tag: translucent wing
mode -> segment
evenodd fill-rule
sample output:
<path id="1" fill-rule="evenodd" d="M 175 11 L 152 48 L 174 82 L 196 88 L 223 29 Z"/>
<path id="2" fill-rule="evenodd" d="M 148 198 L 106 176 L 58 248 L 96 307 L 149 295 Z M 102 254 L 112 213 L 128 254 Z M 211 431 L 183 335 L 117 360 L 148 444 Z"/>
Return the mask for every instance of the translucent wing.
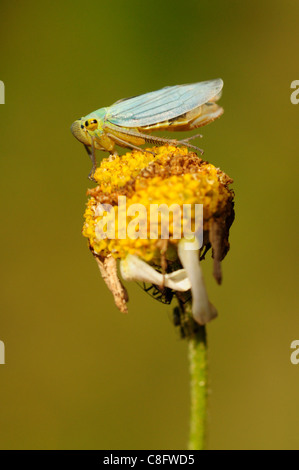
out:
<path id="1" fill-rule="evenodd" d="M 146 126 L 169 120 L 177 117 L 196 108 L 209 101 L 217 98 L 223 87 L 223 81 L 218 79 L 192 84 L 167 87 L 160 90 L 119 101 L 107 109 L 106 120 L 116 125 L 126 127 L 139 127 Z"/>

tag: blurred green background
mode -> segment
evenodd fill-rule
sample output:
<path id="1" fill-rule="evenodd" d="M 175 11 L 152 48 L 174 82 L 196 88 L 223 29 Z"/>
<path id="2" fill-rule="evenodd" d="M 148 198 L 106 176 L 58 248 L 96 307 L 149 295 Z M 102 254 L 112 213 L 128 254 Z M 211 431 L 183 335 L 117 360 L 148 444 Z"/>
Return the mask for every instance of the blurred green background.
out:
<path id="1" fill-rule="evenodd" d="M 0 339 L 5 342 L 7 364 L 0 367 L 0 448 L 8 449 L 185 449 L 188 438 L 189 396 L 187 344 L 179 338 L 172 324 L 170 307 L 154 301 L 133 283 L 128 286 L 130 296 L 129 315 L 122 315 L 114 305 L 111 294 L 107 291 L 81 232 L 90 163 L 82 145 L 72 137 L 69 128 L 74 119 L 122 98 L 172 85 L 222 77 L 225 83 L 222 102 L 226 112 L 221 119 L 203 129 L 205 157 L 232 177 L 236 194 L 236 220 L 231 231 L 231 250 L 223 264 L 224 282 L 220 288 L 213 279 L 211 261 L 205 261 L 205 277 L 210 297 L 221 315 L 208 328 L 210 354 L 209 449 L 299 449 L 299 367 L 290 363 L 290 342 L 299 338 L 298 285 L 298 127 L 299 107 L 290 103 L 290 82 L 298 78 L 299 2 L 270 0 L 232 1 L 191 0 L 137 1 L 13 1 L 1 1 L 0 78 L 6 85 L 6 104 L 0 106 L 1 198 L 1 294 Z"/>

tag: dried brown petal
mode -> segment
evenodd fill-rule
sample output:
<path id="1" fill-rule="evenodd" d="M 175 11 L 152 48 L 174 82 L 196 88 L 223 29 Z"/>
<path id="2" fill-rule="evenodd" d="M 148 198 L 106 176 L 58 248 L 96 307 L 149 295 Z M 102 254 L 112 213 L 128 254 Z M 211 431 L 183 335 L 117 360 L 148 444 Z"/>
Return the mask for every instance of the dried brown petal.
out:
<path id="1" fill-rule="evenodd" d="M 116 259 L 109 255 L 107 257 L 103 257 L 96 255 L 94 255 L 102 276 L 107 286 L 113 295 L 115 303 L 119 310 L 123 313 L 128 313 L 127 303 L 128 301 L 128 294 L 125 288 L 122 284 L 118 276 L 117 272 L 117 268 Z"/>

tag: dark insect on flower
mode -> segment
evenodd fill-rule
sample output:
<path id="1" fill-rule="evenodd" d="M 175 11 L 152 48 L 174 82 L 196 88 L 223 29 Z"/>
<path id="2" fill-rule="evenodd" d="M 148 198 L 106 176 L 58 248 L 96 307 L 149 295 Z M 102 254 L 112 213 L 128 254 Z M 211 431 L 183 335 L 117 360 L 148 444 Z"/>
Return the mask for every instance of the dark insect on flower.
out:
<path id="1" fill-rule="evenodd" d="M 159 287 L 153 284 L 149 285 L 143 282 L 142 284 L 137 283 L 144 291 L 156 300 L 157 300 L 165 304 L 170 304 L 172 300 L 175 293 L 172 289 L 166 287 L 162 288 Z"/>

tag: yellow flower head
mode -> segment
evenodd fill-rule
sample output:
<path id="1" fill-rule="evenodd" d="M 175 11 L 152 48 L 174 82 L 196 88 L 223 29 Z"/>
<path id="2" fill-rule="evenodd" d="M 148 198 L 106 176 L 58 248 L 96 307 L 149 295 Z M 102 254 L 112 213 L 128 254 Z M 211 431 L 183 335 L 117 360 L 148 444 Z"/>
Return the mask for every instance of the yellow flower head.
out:
<path id="1" fill-rule="evenodd" d="M 90 246 L 94 253 L 101 255 L 110 254 L 116 258 L 124 258 L 129 254 L 135 254 L 148 261 L 156 259 L 161 248 L 161 229 L 163 225 L 163 217 L 169 219 L 169 245 L 177 245 L 183 234 L 184 218 L 190 218 L 191 228 L 194 221 L 195 204 L 203 204 L 203 232 L 209 231 L 214 220 L 218 218 L 226 207 L 228 201 L 232 201 L 233 193 L 227 186 L 231 181 L 226 175 L 212 165 L 201 160 L 193 153 L 188 153 L 186 148 L 180 149 L 169 146 L 154 148 L 156 156 L 148 152 L 135 151 L 110 159 L 104 159 L 94 175 L 98 185 L 94 190 L 89 191 L 90 197 L 85 214 L 85 223 L 83 229 L 83 235 L 89 239 Z M 127 215 L 125 225 L 121 231 L 118 225 L 119 219 L 119 202 L 126 199 L 126 208 L 140 204 L 145 208 L 142 214 L 138 213 L 140 221 L 146 229 L 146 237 L 143 229 L 143 237 L 133 238 L 134 234 L 130 233 L 136 226 L 136 213 Z M 103 218 L 115 221 L 115 238 L 98 238 L 96 226 Z M 154 210 L 165 204 L 170 210 L 169 215 L 159 212 L 157 227 L 152 226 L 156 221 L 149 218 Z M 99 214 L 98 208 L 99 204 L 103 206 L 108 205 L 113 207 L 113 212 Z M 171 209 L 173 205 L 180 208 L 181 218 L 173 220 L 173 213 Z M 150 231 L 158 233 L 158 238 L 152 239 Z M 179 222 L 180 227 L 175 226 L 175 222 Z M 185 206 L 185 214 L 182 207 Z M 179 228 L 181 232 L 178 237 Z"/>
<path id="2" fill-rule="evenodd" d="M 111 257 L 122 260 L 124 277 L 130 277 L 129 270 L 123 267 L 129 258 L 139 272 L 141 268 L 136 259 L 161 269 L 164 275 L 170 276 L 167 281 L 173 290 L 178 285 L 187 291 L 184 279 L 174 279 L 174 272 L 177 267 L 182 267 L 184 255 L 179 262 L 179 243 L 186 238 L 186 230 L 192 234 L 200 230 L 203 236 L 199 248 L 201 257 L 212 245 L 214 261 L 214 275 L 219 283 L 221 279 L 220 262 L 228 250 L 228 231 L 233 219 L 233 193 L 229 186 L 232 180 L 215 166 L 202 160 L 194 153 L 188 152 L 187 148 L 178 148 L 171 146 L 164 146 L 142 151 L 131 151 L 122 156 L 110 157 L 103 160 L 95 173 L 94 178 L 98 184 L 96 188 L 88 191 L 89 198 L 85 214 L 85 222 L 83 228 L 83 235 L 88 238 L 90 248 L 99 261 Z M 199 204 L 202 208 L 201 226 L 196 226 Z M 167 227 L 167 236 L 164 235 Z"/>

